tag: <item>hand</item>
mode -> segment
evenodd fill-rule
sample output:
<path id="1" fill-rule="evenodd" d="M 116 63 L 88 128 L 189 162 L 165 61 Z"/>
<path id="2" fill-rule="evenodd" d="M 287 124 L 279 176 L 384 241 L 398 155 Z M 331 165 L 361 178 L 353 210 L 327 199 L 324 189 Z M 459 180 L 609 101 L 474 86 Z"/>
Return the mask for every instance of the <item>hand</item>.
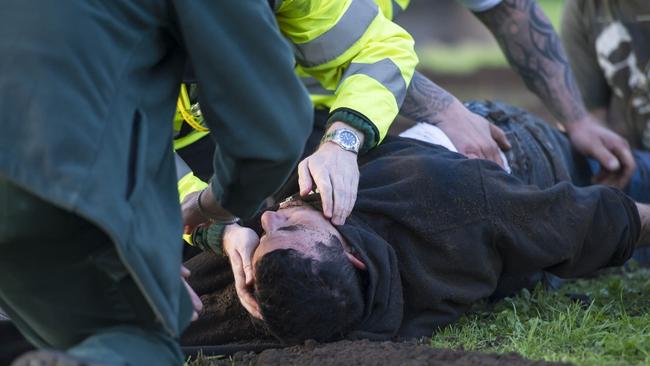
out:
<path id="1" fill-rule="evenodd" d="M 593 178 L 593 183 L 610 185 L 619 188 L 625 187 L 629 181 L 636 167 L 628 142 L 618 135 L 606 128 L 599 125 L 591 116 L 587 116 L 578 121 L 565 125 L 569 137 L 574 148 L 581 153 L 598 161 L 601 166 L 601 170 L 599 174 Z"/>
<path id="2" fill-rule="evenodd" d="M 230 224 L 224 229 L 223 238 L 223 248 L 224 252 L 229 258 L 233 272 L 235 283 L 235 288 L 240 301 L 244 308 L 255 318 L 262 319 L 258 304 L 251 292 L 250 288 L 254 283 L 254 275 L 251 261 L 253 254 L 259 243 L 259 238 L 253 230 L 234 224 Z"/>
<path id="3" fill-rule="evenodd" d="M 470 158 L 479 158 L 493 161 L 504 169 L 504 164 L 499 153 L 500 149 L 505 151 L 509 150 L 511 146 L 502 130 L 488 121 L 484 118 L 466 109 L 460 102 L 451 106 L 445 115 L 444 120 L 435 125 L 443 130 L 454 144 L 460 153 Z"/>
<path id="4" fill-rule="evenodd" d="M 194 310 L 192 316 L 191 321 L 194 321 L 198 319 L 198 315 L 202 309 L 203 305 L 199 297 L 195 292 L 189 285 L 186 280 L 191 274 L 189 270 L 185 266 L 181 265 L 181 279 L 185 286 L 190 296 L 193 306 Z"/>
<path id="5" fill-rule="evenodd" d="M 311 192 L 315 184 L 320 193 L 324 216 L 330 218 L 333 225 L 343 225 L 353 209 L 356 199 L 359 180 L 359 172 L 356 153 L 344 150 L 334 142 L 326 142 L 319 147 L 317 151 L 302 161 L 298 166 L 298 171 L 300 191 L 300 195 L 304 196 Z"/>

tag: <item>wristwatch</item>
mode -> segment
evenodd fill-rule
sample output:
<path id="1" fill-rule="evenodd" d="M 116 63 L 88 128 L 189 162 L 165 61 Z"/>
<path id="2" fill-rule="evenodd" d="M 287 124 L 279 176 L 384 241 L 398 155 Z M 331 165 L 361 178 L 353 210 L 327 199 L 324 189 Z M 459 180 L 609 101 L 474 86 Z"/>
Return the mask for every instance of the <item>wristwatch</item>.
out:
<path id="1" fill-rule="evenodd" d="M 337 144 L 346 151 L 350 151 L 358 155 L 360 148 L 360 141 L 355 132 L 350 129 L 346 128 L 338 128 L 334 130 L 327 133 L 321 140 L 321 144 L 331 141 Z"/>

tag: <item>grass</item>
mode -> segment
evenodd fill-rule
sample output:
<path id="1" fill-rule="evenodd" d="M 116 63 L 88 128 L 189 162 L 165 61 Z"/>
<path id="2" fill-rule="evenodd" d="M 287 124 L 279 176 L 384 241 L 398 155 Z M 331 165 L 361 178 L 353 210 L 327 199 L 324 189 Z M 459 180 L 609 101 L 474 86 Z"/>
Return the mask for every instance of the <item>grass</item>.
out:
<path id="1" fill-rule="evenodd" d="M 505 299 L 493 304 L 478 304 L 473 310 L 456 323 L 441 330 L 432 337 L 430 343 L 432 347 L 499 353 L 515 352 L 531 359 L 574 363 L 578 365 L 650 365 L 650 270 L 634 268 L 624 271 L 618 268 L 596 278 L 568 282 L 557 291 L 548 291 L 540 286 L 531 292 L 524 290 L 514 297 Z M 206 366 L 220 358 L 200 356 L 187 364 L 193 366 Z"/>
<path id="2" fill-rule="evenodd" d="M 468 73 L 484 67 L 507 67 L 507 62 L 501 51 L 496 43 L 492 42 L 486 44 L 475 42 L 466 42 L 452 45 L 438 44 L 437 43 L 418 45 L 418 52 L 421 67 L 438 72 L 451 73 Z M 541 6 L 556 30 L 560 30 L 559 29 L 564 0 L 538 0 L 539 5 Z"/>
<path id="3" fill-rule="evenodd" d="M 650 365 L 650 270 L 638 269 L 625 272 L 616 271 L 594 279 L 570 282 L 557 291 L 551 292 L 540 287 L 531 292 L 524 290 L 518 296 L 504 300 L 492 305 L 482 304 L 455 324 L 445 328 L 432 337 L 431 346 L 439 348 L 449 348 L 501 353 L 516 352 L 528 358 L 567 362 L 583 365 Z M 569 294 L 585 294 L 591 300 L 575 301 Z"/>

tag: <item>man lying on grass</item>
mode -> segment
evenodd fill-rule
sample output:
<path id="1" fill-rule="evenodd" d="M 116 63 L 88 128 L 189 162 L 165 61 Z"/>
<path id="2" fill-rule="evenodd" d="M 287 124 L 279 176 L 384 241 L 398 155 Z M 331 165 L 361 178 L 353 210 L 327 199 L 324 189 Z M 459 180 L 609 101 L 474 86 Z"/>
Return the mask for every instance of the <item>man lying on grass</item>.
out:
<path id="1" fill-rule="evenodd" d="M 275 336 L 289 342 L 306 339 L 331 340 L 347 336 L 386 340 L 395 336 L 430 336 L 437 327 L 453 322 L 474 303 L 491 295 L 501 277 L 545 270 L 562 277 L 578 277 L 604 267 L 620 265 L 631 256 L 635 248 L 650 245 L 650 206 L 636 203 L 621 191 L 604 186 L 578 187 L 589 182 L 592 174 L 587 160 L 572 153 L 563 135 L 535 120 L 527 113 L 502 105 L 479 103 L 470 105 L 470 109 L 485 116 L 506 131 L 513 147 L 506 157 L 512 175 L 491 162 L 466 158 L 441 146 L 406 138 L 390 138 L 371 152 L 359 158 L 361 177 L 355 209 L 345 225 L 335 227 L 322 215 L 318 195 L 290 199 L 261 215 L 261 237 L 251 229 L 235 225 L 226 226 L 222 238 L 224 252 L 230 256 L 240 301 L 253 316 L 262 319 Z M 647 201 L 650 190 L 650 155 L 638 154 L 636 158 L 639 171 L 627 192 Z M 221 228 L 213 226 L 194 232 L 196 244 L 217 249 Z"/>

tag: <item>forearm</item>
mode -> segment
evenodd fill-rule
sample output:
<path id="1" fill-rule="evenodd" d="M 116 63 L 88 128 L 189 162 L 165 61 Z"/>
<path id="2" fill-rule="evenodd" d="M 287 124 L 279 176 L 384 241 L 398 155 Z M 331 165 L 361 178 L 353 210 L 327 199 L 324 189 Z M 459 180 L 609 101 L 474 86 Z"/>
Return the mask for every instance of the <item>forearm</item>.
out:
<path id="1" fill-rule="evenodd" d="M 601 124 L 601 125 L 605 126 L 607 125 L 608 115 L 608 109 L 605 107 L 599 107 L 601 108 L 596 108 L 589 110 L 589 112 L 593 118 Z"/>
<path id="2" fill-rule="evenodd" d="M 331 123 L 328 128 L 326 132 L 326 134 L 335 130 L 339 128 L 346 128 L 352 131 L 356 135 L 359 140 L 361 146 L 365 145 L 364 144 L 365 138 L 364 133 L 360 130 L 355 128 L 355 127 L 348 124 L 343 121 L 336 121 L 332 123 Z"/>
<path id="3" fill-rule="evenodd" d="M 547 18 L 534 0 L 505 0 L 500 4 L 487 11 L 476 14 L 479 19 L 489 28 L 499 43 L 510 64 L 521 77 L 529 89 L 535 93 L 560 122 L 567 126 L 573 122 L 587 117 L 587 113 L 569 63 L 558 36 Z"/>
<path id="4" fill-rule="evenodd" d="M 435 125 L 441 122 L 444 115 L 452 104 L 460 102 L 448 92 L 420 73 L 416 71 L 408 88 L 407 93 L 399 113 L 400 115 L 413 121 L 430 123 Z"/>

